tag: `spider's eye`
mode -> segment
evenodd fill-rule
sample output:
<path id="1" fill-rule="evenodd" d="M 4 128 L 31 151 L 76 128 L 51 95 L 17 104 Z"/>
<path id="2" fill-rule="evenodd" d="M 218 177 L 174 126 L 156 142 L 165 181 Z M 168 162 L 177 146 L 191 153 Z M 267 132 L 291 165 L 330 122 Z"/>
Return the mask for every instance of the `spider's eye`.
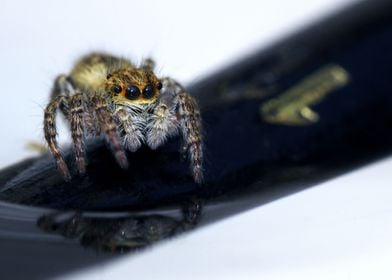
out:
<path id="1" fill-rule="evenodd" d="M 154 86 L 150 85 L 148 85 L 144 88 L 143 93 L 144 98 L 149 99 L 153 97 L 155 92 L 153 91 L 155 91 Z"/>
<path id="2" fill-rule="evenodd" d="M 160 81 L 157 85 L 157 89 L 160 90 L 162 89 L 162 84 Z"/>
<path id="3" fill-rule="evenodd" d="M 134 86 L 129 86 L 129 88 L 128 86 L 126 90 L 125 97 L 128 99 L 133 100 L 138 98 L 140 94 L 140 91 L 138 87 Z"/>
<path id="4" fill-rule="evenodd" d="M 115 92 L 117 94 L 121 93 L 122 91 L 122 87 L 118 85 L 114 85 L 112 89 L 114 93 Z"/>

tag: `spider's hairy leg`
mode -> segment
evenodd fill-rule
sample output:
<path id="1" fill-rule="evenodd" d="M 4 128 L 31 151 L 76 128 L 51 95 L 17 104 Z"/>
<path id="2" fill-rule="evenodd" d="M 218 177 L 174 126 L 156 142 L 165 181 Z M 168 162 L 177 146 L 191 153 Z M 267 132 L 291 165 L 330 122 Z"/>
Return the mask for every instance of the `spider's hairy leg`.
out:
<path id="1" fill-rule="evenodd" d="M 181 92 L 178 97 L 179 111 L 181 128 L 185 144 L 187 148 L 188 154 L 193 175 L 194 179 L 197 183 L 201 183 L 203 180 L 203 176 L 202 163 L 203 159 L 202 136 L 202 132 L 200 112 L 197 104 L 194 98 L 186 92 Z"/>
<path id="2" fill-rule="evenodd" d="M 119 122 L 119 128 L 122 133 L 123 141 L 123 146 L 128 150 L 134 152 L 140 148 L 144 139 L 144 136 L 141 131 L 137 125 L 132 119 L 131 115 L 123 108 L 117 108 L 114 114 Z"/>
<path id="3" fill-rule="evenodd" d="M 65 75 L 59 75 L 56 79 L 53 87 L 51 91 L 50 99 L 53 100 L 59 96 L 61 95 L 67 97 L 71 96 L 74 92 L 74 88 L 70 82 L 69 81 L 67 76 Z M 69 111 L 68 104 L 67 104 L 61 103 L 63 104 L 60 104 L 59 108 L 63 114 L 66 119 L 69 119 L 70 112 Z"/>
<path id="4" fill-rule="evenodd" d="M 54 157 L 56 161 L 58 168 L 65 180 L 70 181 L 71 177 L 69 170 L 62 156 L 58 146 L 56 138 L 57 134 L 56 123 L 56 115 L 57 109 L 61 106 L 67 107 L 67 97 L 59 95 L 49 103 L 45 109 L 44 118 L 44 134 L 50 150 Z"/>
<path id="5" fill-rule="evenodd" d="M 153 72 L 155 68 L 156 63 L 155 62 L 152 58 L 146 58 L 142 60 L 141 67 L 142 68 L 149 71 Z"/>
<path id="6" fill-rule="evenodd" d="M 128 167 L 128 161 L 124 150 L 121 144 L 120 138 L 117 131 L 117 127 L 115 122 L 112 116 L 109 108 L 107 99 L 100 94 L 95 92 L 91 98 L 91 103 L 93 104 L 93 108 L 102 132 L 104 133 L 109 143 L 116 160 L 121 167 L 125 169 Z"/>
<path id="7" fill-rule="evenodd" d="M 166 79 L 164 82 L 164 88 L 166 83 L 168 88 L 172 88 L 176 93 L 178 106 L 178 118 L 184 141 L 184 145 L 182 148 L 183 152 L 188 152 L 191 168 L 194 179 L 197 183 L 201 183 L 203 180 L 203 175 L 202 164 L 203 158 L 202 135 L 202 131 L 200 111 L 197 102 L 191 95 L 187 93 L 179 83 L 171 79 Z"/>
<path id="8" fill-rule="evenodd" d="M 85 173 L 86 168 L 85 157 L 84 152 L 85 154 L 84 141 L 84 131 L 83 112 L 84 114 L 83 98 L 84 98 L 82 93 L 78 92 L 69 98 L 70 114 L 70 121 L 72 138 L 74 143 L 75 155 L 75 159 L 77 166 L 78 170 L 81 174 Z"/>

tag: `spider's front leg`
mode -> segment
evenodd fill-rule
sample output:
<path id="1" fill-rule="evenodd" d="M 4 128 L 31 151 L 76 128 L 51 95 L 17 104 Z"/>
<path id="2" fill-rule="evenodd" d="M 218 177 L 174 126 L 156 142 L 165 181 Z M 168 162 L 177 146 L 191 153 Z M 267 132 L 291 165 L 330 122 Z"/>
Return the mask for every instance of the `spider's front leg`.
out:
<path id="1" fill-rule="evenodd" d="M 110 145 L 113 154 L 116 160 L 120 166 L 124 169 L 128 168 L 128 161 L 123 147 L 120 140 L 116 123 L 109 108 L 109 104 L 107 98 L 100 93 L 94 93 L 91 98 L 92 109 L 96 116 L 97 121 L 101 131 L 105 134 L 106 138 Z"/>
<path id="2" fill-rule="evenodd" d="M 184 141 L 185 150 L 187 150 L 194 179 L 197 183 L 201 183 L 203 180 L 203 173 L 202 166 L 203 156 L 202 137 L 202 133 L 201 118 L 199 108 L 197 103 L 195 99 L 190 95 L 184 91 L 178 95 L 178 108 L 180 123 Z"/>
<path id="3" fill-rule="evenodd" d="M 179 83 L 174 80 L 166 77 L 163 81 L 163 87 L 160 99 L 161 104 L 166 105 L 168 109 L 164 112 L 167 112 L 166 117 L 161 119 L 163 119 L 172 126 L 165 125 L 164 127 L 168 130 L 164 132 L 168 135 L 177 131 L 175 129 L 179 127 L 182 133 L 184 144 L 183 142 L 182 152 L 187 153 L 189 158 L 193 177 L 197 183 L 201 183 L 203 180 L 203 172 L 202 167 L 203 155 L 202 128 L 200 112 L 198 105 L 195 99 L 189 94 L 185 90 Z"/>

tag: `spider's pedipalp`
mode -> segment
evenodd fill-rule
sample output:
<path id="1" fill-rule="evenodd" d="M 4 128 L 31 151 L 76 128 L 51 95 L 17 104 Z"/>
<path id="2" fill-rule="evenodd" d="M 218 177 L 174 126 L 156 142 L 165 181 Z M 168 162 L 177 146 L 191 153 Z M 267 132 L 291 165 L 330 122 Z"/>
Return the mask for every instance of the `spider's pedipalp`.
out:
<path id="1" fill-rule="evenodd" d="M 50 150 L 54 157 L 56 161 L 58 168 L 65 180 L 70 181 L 71 177 L 69 170 L 62 156 L 58 146 L 56 138 L 57 134 L 56 121 L 56 115 L 57 109 L 61 106 L 67 106 L 67 97 L 59 95 L 49 103 L 45 109 L 44 118 L 44 134 Z"/>
<path id="2" fill-rule="evenodd" d="M 122 168 L 126 169 L 128 166 L 128 161 L 123 147 L 121 144 L 120 138 L 118 134 L 117 127 L 109 109 L 108 104 L 105 97 L 97 93 L 92 96 L 91 101 L 93 108 L 102 132 L 104 133 L 109 143 L 113 153 L 118 163 Z"/>
<path id="3" fill-rule="evenodd" d="M 178 100 L 177 94 L 180 88 L 177 82 L 167 77 L 161 79 L 163 86 L 160 95 L 158 103 L 155 107 L 152 114 L 149 122 L 146 127 L 147 131 L 147 144 L 151 149 L 155 149 L 161 145 L 166 141 L 168 137 L 176 135 L 178 132 L 179 126 L 179 122 L 177 118 L 177 104 Z"/>
<path id="4" fill-rule="evenodd" d="M 115 115 L 119 123 L 119 129 L 122 134 L 123 142 L 124 147 L 132 152 L 134 152 L 140 148 L 145 138 L 139 127 L 137 125 L 132 119 L 130 114 L 124 108 L 120 108 L 115 111 L 114 115 Z"/>
<path id="5" fill-rule="evenodd" d="M 83 93 L 76 93 L 75 95 L 71 96 L 69 100 L 70 110 L 70 122 L 72 138 L 74 143 L 75 155 L 75 159 L 77 166 L 78 170 L 81 174 L 85 173 L 86 165 L 85 160 L 84 135 L 84 124 L 83 115 L 84 111 L 83 100 Z"/>
<path id="6" fill-rule="evenodd" d="M 151 119 L 146 128 L 147 130 L 147 144 L 151 149 L 155 149 L 164 143 L 167 139 L 169 137 L 177 134 L 178 132 L 179 123 L 177 119 L 176 113 L 173 108 L 169 108 L 166 104 L 159 104 L 154 110 L 153 115 L 152 113 Z"/>

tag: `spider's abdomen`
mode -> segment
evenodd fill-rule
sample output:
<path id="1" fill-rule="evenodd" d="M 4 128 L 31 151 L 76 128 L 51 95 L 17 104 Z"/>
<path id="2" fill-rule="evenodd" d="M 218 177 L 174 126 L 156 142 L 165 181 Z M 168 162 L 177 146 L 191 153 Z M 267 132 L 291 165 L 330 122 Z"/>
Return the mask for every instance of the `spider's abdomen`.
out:
<path id="1" fill-rule="evenodd" d="M 83 89 L 90 91 L 94 91 L 98 90 L 103 89 L 104 83 L 106 79 L 109 72 L 120 67 L 128 66 L 133 67 L 131 63 L 125 59 L 116 57 L 109 55 L 98 53 L 94 53 L 84 57 L 78 61 L 72 70 L 70 76 L 76 88 Z"/>

